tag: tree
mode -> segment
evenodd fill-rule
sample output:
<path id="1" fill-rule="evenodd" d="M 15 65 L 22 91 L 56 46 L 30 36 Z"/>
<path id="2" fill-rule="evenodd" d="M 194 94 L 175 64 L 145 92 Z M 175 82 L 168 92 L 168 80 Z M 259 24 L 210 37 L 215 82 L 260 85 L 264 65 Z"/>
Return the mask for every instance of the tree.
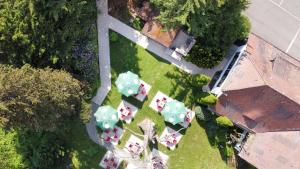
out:
<path id="1" fill-rule="evenodd" d="M 66 159 L 68 158 L 68 150 L 66 144 L 63 139 L 53 132 L 36 132 L 23 130 L 18 132 L 18 139 L 20 143 L 17 147 L 20 152 L 26 160 L 28 166 L 32 169 L 51 169 L 55 168 L 57 169 L 61 169 L 65 168 Z"/>
<path id="2" fill-rule="evenodd" d="M 194 35 L 198 37 L 196 45 L 192 49 L 189 56 L 190 60 L 195 64 L 201 67 L 207 68 L 211 68 L 219 64 L 224 57 L 229 47 L 234 41 L 238 39 L 242 40 L 248 37 L 250 29 L 250 23 L 248 18 L 241 14 L 243 10 L 245 10 L 248 4 L 248 0 L 225 0 L 221 3 L 213 0 L 208 0 L 205 5 L 198 9 L 195 13 L 191 14 L 188 20 L 188 25 L 189 29 Z"/>
<path id="3" fill-rule="evenodd" d="M 204 2 L 205 4 L 205 0 L 149 0 L 160 13 L 158 17 L 157 18 L 160 22 L 161 23 L 168 28 L 177 28 L 178 26 L 185 25 L 187 24 L 187 20 L 190 14 L 190 13 L 194 13 Z"/>
<path id="4" fill-rule="evenodd" d="M 35 69 L 27 65 L 16 69 L 10 66 L 0 65 L 0 123 L 8 127 L 13 126 L 27 127 L 36 130 L 40 130 L 53 131 L 62 126 L 67 119 L 79 112 L 81 100 L 83 95 L 81 83 L 66 72 L 58 70 L 53 70 L 49 68 L 44 69 Z"/>
<path id="5" fill-rule="evenodd" d="M 246 9 L 248 4 L 249 4 L 248 0 L 223 0 L 222 2 L 214 0 L 207 0 L 205 5 L 204 5 L 189 16 L 188 23 L 189 30 L 196 36 L 201 39 L 201 45 L 220 48 L 222 49 L 226 48 L 233 43 L 236 39 L 244 39 L 248 34 L 250 30 L 250 26 L 249 22 L 246 17 L 242 15 L 242 11 Z"/>
<path id="6" fill-rule="evenodd" d="M 0 57 L 2 63 L 6 63 L 13 64 L 17 66 L 22 66 L 24 63 L 28 63 L 35 67 L 43 67 L 48 66 L 57 67 L 68 66 L 71 58 L 71 49 L 77 40 L 88 35 L 90 26 L 95 22 L 96 10 L 95 0 L 71 0 L 67 1 L 63 0 L 52 1 L 42 0 L 37 1 L 21 0 L 14 1 L 10 0 L 4 0 L 0 2 L 1 9 L 0 7 Z"/>

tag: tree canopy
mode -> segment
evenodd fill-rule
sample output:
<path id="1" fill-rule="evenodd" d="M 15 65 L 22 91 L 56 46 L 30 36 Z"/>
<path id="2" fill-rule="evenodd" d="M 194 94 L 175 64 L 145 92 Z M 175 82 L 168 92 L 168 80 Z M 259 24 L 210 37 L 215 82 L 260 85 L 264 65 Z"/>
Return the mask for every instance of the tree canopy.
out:
<path id="1" fill-rule="evenodd" d="M 195 12 L 197 8 L 200 8 L 205 2 L 205 0 L 150 0 L 150 1 L 154 6 L 156 8 L 159 10 L 160 14 L 157 19 L 165 26 L 169 28 L 175 28 L 181 25 L 186 25 L 187 23 L 188 18 L 190 14 Z"/>
<path id="2" fill-rule="evenodd" d="M 1 62 L 20 66 L 26 63 L 28 63 L 35 67 L 42 67 L 62 64 L 67 65 L 71 57 L 71 48 L 78 39 L 86 35 L 91 24 L 95 22 L 96 8 L 94 0 L 71 0 L 67 1 L 63 0 L 53 1 L 41 0 L 37 1 L 25 0 L 4 0 L 0 2 L 0 54 Z"/>
<path id="3" fill-rule="evenodd" d="M 150 0 L 155 8 L 161 13 L 157 18 L 160 22 L 168 28 L 175 28 L 182 27 L 186 28 L 196 37 L 197 41 L 190 54 L 190 60 L 195 64 L 201 67 L 211 68 L 218 64 L 223 58 L 228 48 L 234 41 L 239 39 L 242 40 L 247 38 L 250 28 L 250 23 L 247 17 L 241 14 L 248 6 L 248 0 Z"/>
<path id="4" fill-rule="evenodd" d="M 41 130 L 52 131 L 62 126 L 65 120 L 74 115 L 80 110 L 81 97 L 83 96 L 81 84 L 78 80 L 74 79 L 70 74 L 60 70 L 53 70 L 49 68 L 43 69 L 35 69 L 27 65 L 26 65 L 21 68 L 15 68 L 8 66 L 0 65 L 0 124 L 10 127 L 10 126 L 27 127 L 34 130 Z"/>
<path id="5" fill-rule="evenodd" d="M 249 22 L 246 17 L 242 15 L 242 11 L 246 9 L 248 4 L 248 0 L 225 0 L 221 3 L 214 0 L 207 0 L 206 4 L 199 8 L 193 13 L 189 16 L 188 23 L 189 30 L 196 36 L 202 40 L 201 45 L 214 46 L 221 48 L 226 48 L 236 40 L 239 39 L 245 39 L 248 35 L 250 28 Z"/>

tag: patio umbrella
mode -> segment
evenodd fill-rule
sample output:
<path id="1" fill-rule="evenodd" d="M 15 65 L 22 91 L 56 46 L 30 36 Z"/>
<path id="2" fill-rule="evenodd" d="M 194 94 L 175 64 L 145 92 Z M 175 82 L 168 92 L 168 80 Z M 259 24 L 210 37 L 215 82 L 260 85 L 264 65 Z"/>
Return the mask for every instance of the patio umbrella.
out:
<path id="1" fill-rule="evenodd" d="M 141 84 L 139 79 L 138 75 L 135 74 L 129 71 L 125 73 L 121 73 L 118 77 L 115 83 L 117 87 L 119 92 L 128 97 L 129 96 L 133 95 L 138 93 L 140 85 Z"/>
<path id="2" fill-rule="evenodd" d="M 165 121 L 172 123 L 174 125 L 178 123 L 183 122 L 187 111 L 183 103 L 176 100 L 171 100 L 173 101 L 167 102 L 162 111 L 162 115 L 164 116 Z"/>
<path id="3" fill-rule="evenodd" d="M 94 114 L 94 118 L 95 116 L 97 124 L 101 129 L 105 130 L 106 129 L 112 129 L 118 121 L 118 114 L 116 110 L 110 106 L 101 106 L 103 107 L 99 107 L 97 111 Z"/>

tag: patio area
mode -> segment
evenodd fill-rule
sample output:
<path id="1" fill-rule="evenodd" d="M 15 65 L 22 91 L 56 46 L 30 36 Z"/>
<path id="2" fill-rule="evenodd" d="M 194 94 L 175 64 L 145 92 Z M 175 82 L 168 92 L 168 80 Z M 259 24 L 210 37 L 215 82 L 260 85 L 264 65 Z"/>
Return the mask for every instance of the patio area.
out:
<path id="1" fill-rule="evenodd" d="M 124 37 L 119 36 L 119 41 L 111 43 L 112 88 L 110 92 L 102 105 L 110 105 L 115 108 L 117 108 L 122 100 L 127 102 L 138 108 L 138 112 L 135 116 L 135 120 L 128 124 L 126 123 L 118 123 L 117 125 L 123 128 L 127 128 L 139 134 L 143 134 L 138 125 L 143 119 L 148 118 L 152 120 L 156 125 L 156 131 L 159 136 L 163 134 L 163 130 L 167 127 L 169 127 L 176 131 L 183 127 L 179 124 L 173 125 L 165 122 L 164 117 L 155 110 L 150 107 L 151 102 L 159 90 L 167 96 L 165 99 L 172 98 L 184 103 L 186 107 L 192 109 L 192 104 L 191 99 L 193 94 L 190 89 L 185 88 L 178 83 L 178 80 L 183 80 L 188 78 L 174 66 L 164 61 L 140 47 L 132 43 Z M 179 134 L 183 136 L 178 142 L 177 147 L 174 151 L 168 150 L 168 148 L 162 144 L 157 144 L 157 149 L 162 153 L 168 156 L 167 164 L 168 168 L 177 169 L 187 168 L 191 169 L 206 168 L 231 168 L 226 165 L 226 162 L 222 160 L 221 155 L 218 149 L 211 146 L 204 128 L 193 118 L 194 114 L 191 114 L 191 124 L 187 129 L 181 130 Z M 152 87 L 144 101 L 140 101 L 133 97 L 126 97 L 121 95 L 116 87 L 115 82 L 119 74 L 127 71 L 131 71 L 137 74 L 140 78 Z M 133 133 L 125 131 L 118 146 L 123 149 Z M 122 55 L 122 64 L 118 61 Z M 155 149 L 148 148 L 150 152 Z"/>

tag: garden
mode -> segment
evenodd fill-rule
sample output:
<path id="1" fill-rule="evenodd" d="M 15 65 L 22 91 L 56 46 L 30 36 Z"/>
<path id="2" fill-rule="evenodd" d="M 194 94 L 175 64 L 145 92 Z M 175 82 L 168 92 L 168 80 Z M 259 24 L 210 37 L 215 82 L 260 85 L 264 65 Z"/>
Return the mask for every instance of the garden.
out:
<path id="1" fill-rule="evenodd" d="M 110 105 L 116 109 L 121 101 L 123 100 L 137 107 L 138 111 L 133 121 L 129 124 L 119 122 L 117 126 L 127 129 L 119 143 L 118 147 L 123 148 L 132 133 L 129 130 L 135 133 L 143 134 L 137 125 L 146 118 L 150 119 L 155 123 L 157 132 L 160 136 L 166 126 L 168 126 L 176 130 L 182 128 L 178 125 L 173 126 L 165 122 L 163 117 L 149 107 L 150 102 L 158 91 L 160 91 L 172 98 L 183 102 L 188 107 L 194 110 L 196 105 L 202 104 L 212 104 L 216 101 L 214 96 L 208 93 L 202 92 L 201 87 L 209 82 L 210 78 L 203 75 L 190 75 L 180 70 L 174 66 L 157 57 L 151 53 L 131 42 L 120 35 L 114 33 L 114 40 L 110 42 L 111 48 L 112 88 L 103 104 L 101 105 Z M 187 129 L 179 131 L 183 136 L 175 150 L 170 150 L 166 147 L 160 144 L 155 148 L 169 156 L 168 167 L 173 169 L 186 168 L 192 169 L 195 168 L 232 168 L 226 164 L 227 162 L 226 158 L 233 155 L 233 148 L 228 148 L 231 152 L 227 153 L 226 140 L 226 128 L 220 130 L 217 124 L 207 118 L 205 120 L 210 121 L 210 124 L 195 118 Z M 140 101 L 135 98 L 123 96 L 119 93 L 115 83 L 119 74 L 128 71 L 136 73 L 140 78 L 151 86 L 151 90 L 143 102 Z M 216 140 L 217 136 L 225 145 L 220 147 Z M 219 134 L 209 131 L 209 126 L 214 126 L 214 130 L 219 132 Z M 210 115 L 210 119 L 214 119 L 214 115 Z M 99 128 L 99 134 L 102 132 Z M 156 146 L 150 144 L 150 147 Z M 199 112 L 195 113 L 199 116 Z"/>

